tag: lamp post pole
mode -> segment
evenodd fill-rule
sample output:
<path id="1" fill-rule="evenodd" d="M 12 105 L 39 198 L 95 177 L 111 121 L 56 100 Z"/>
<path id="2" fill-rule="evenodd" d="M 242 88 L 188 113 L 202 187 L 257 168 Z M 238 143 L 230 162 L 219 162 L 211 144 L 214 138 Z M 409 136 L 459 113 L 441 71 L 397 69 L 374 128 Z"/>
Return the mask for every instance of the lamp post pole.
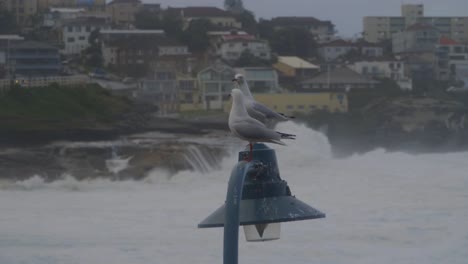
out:
<path id="1" fill-rule="evenodd" d="M 241 162 L 235 167 L 232 172 L 229 180 L 226 200 L 225 204 L 226 208 L 224 227 L 224 237 L 223 260 L 223 264 L 238 264 L 238 250 L 239 230 L 240 218 L 239 214 L 240 208 L 240 202 L 242 198 L 242 192 L 245 179 L 248 170 L 251 166 L 252 163 Z"/>

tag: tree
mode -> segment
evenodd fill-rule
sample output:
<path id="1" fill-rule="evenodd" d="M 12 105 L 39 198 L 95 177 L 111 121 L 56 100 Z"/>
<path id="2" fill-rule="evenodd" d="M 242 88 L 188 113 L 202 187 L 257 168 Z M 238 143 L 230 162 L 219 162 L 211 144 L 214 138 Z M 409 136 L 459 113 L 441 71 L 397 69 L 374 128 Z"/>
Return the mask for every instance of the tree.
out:
<path id="1" fill-rule="evenodd" d="M 191 21 L 187 29 L 183 33 L 182 39 L 188 46 L 190 51 L 196 53 L 201 52 L 205 52 L 209 46 L 209 42 L 207 32 L 213 29 L 214 25 L 210 21 L 206 19 L 197 19 Z"/>
<path id="2" fill-rule="evenodd" d="M 85 59 L 84 63 L 89 66 L 96 67 L 102 67 L 103 61 L 102 53 L 101 48 L 101 44 L 99 40 L 99 31 L 98 29 L 91 31 L 88 41 L 90 45 L 90 46 L 83 51 L 85 55 Z"/>
<path id="3" fill-rule="evenodd" d="M 251 34 L 256 34 L 257 32 L 257 22 L 255 18 L 255 16 L 251 11 L 245 10 L 236 15 L 236 20 L 240 22 L 242 24 L 242 28 L 247 32 Z"/>
<path id="4" fill-rule="evenodd" d="M 235 67 L 255 67 L 268 66 L 272 64 L 268 61 L 257 57 L 248 50 L 244 50 L 237 61 L 235 63 Z"/>
<path id="5" fill-rule="evenodd" d="M 9 34 L 17 32 L 17 27 L 14 15 L 12 13 L 5 10 L 0 10 L 0 34 Z"/>
<path id="6" fill-rule="evenodd" d="M 312 57 L 316 55 L 317 45 L 315 40 L 313 36 L 310 32 L 303 28 L 295 27 L 289 28 L 284 28 L 277 30 L 273 30 L 272 36 L 268 39 L 270 43 L 272 50 L 281 55 L 286 55 L 302 57 Z"/>
<path id="7" fill-rule="evenodd" d="M 224 2 L 224 6 L 226 10 L 231 12 L 234 13 L 241 13 L 245 11 L 242 0 L 225 0 Z"/>
<path id="8" fill-rule="evenodd" d="M 135 27 L 139 29 L 161 29 L 163 25 L 162 21 L 159 17 L 159 13 L 145 10 L 141 10 L 135 14 Z"/>
<path id="9" fill-rule="evenodd" d="M 177 39 L 181 39 L 183 35 L 183 23 L 179 16 L 173 13 L 174 12 L 164 11 L 161 23 L 163 30 L 164 28 L 165 34 L 169 37 L 175 38 Z"/>

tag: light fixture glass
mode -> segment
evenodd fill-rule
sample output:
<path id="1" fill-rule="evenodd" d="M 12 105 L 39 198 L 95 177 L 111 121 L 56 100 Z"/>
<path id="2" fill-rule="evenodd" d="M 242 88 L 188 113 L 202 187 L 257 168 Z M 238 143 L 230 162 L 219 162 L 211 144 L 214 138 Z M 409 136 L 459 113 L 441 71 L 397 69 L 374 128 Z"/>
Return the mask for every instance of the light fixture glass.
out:
<path id="1" fill-rule="evenodd" d="M 263 223 L 265 224 L 244 225 L 244 231 L 245 237 L 248 242 L 257 242 L 275 240 L 280 239 L 281 225 L 280 223 Z"/>

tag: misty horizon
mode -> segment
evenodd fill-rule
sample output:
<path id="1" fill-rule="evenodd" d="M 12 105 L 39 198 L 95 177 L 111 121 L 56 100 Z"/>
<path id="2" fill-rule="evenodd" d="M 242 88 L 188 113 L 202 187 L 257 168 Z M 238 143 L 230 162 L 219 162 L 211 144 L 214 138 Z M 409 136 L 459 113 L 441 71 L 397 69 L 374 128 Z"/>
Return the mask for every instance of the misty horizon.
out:
<path id="1" fill-rule="evenodd" d="M 400 8 L 401 4 L 424 4 L 425 12 L 425 16 L 468 16 L 468 1 L 458 0 L 449 0 L 442 2 L 433 0 L 411 1 L 396 1 L 398 0 L 368 2 L 363 0 L 359 0 L 351 2 L 343 2 L 335 0 L 328 1 L 322 0 L 311 2 L 304 0 L 297 0 L 285 1 L 273 0 L 269 1 L 268 8 L 262 9 L 264 1 L 256 0 L 243 0 L 244 7 L 253 12 L 257 19 L 262 18 L 268 19 L 278 16 L 312 16 L 322 20 L 329 20 L 335 24 L 338 36 L 349 37 L 357 36 L 363 30 L 362 21 L 363 17 L 368 16 L 400 16 Z M 224 0 L 199 0 L 195 1 L 187 0 L 143 0 L 144 3 L 159 3 L 164 7 L 170 6 L 174 7 L 193 6 L 212 6 L 223 7 Z M 339 4 L 342 8 L 336 8 Z M 365 8 L 356 8 L 361 6 Z"/>

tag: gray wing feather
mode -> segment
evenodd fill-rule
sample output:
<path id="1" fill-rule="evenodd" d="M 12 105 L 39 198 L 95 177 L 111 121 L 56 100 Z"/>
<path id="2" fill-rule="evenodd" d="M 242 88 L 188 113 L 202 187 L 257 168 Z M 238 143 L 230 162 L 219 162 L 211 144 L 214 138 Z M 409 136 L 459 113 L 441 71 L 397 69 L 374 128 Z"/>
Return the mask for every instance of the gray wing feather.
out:
<path id="1" fill-rule="evenodd" d="M 238 135 L 244 138 L 253 142 L 255 141 L 262 142 L 271 142 L 275 143 L 280 144 L 281 136 L 274 131 L 267 128 L 262 124 L 262 125 L 257 124 L 257 123 L 250 120 L 247 121 L 237 122 L 233 124 L 233 128 Z"/>
<path id="2" fill-rule="evenodd" d="M 251 108 L 255 111 L 262 113 L 265 117 L 270 119 L 273 118 L 281 120 L 285 120 L 289 119 L 280 114 L 275 111 L 272 110 L 266 106 L 262 104 L 255 101 L 251 103 Z"/>

